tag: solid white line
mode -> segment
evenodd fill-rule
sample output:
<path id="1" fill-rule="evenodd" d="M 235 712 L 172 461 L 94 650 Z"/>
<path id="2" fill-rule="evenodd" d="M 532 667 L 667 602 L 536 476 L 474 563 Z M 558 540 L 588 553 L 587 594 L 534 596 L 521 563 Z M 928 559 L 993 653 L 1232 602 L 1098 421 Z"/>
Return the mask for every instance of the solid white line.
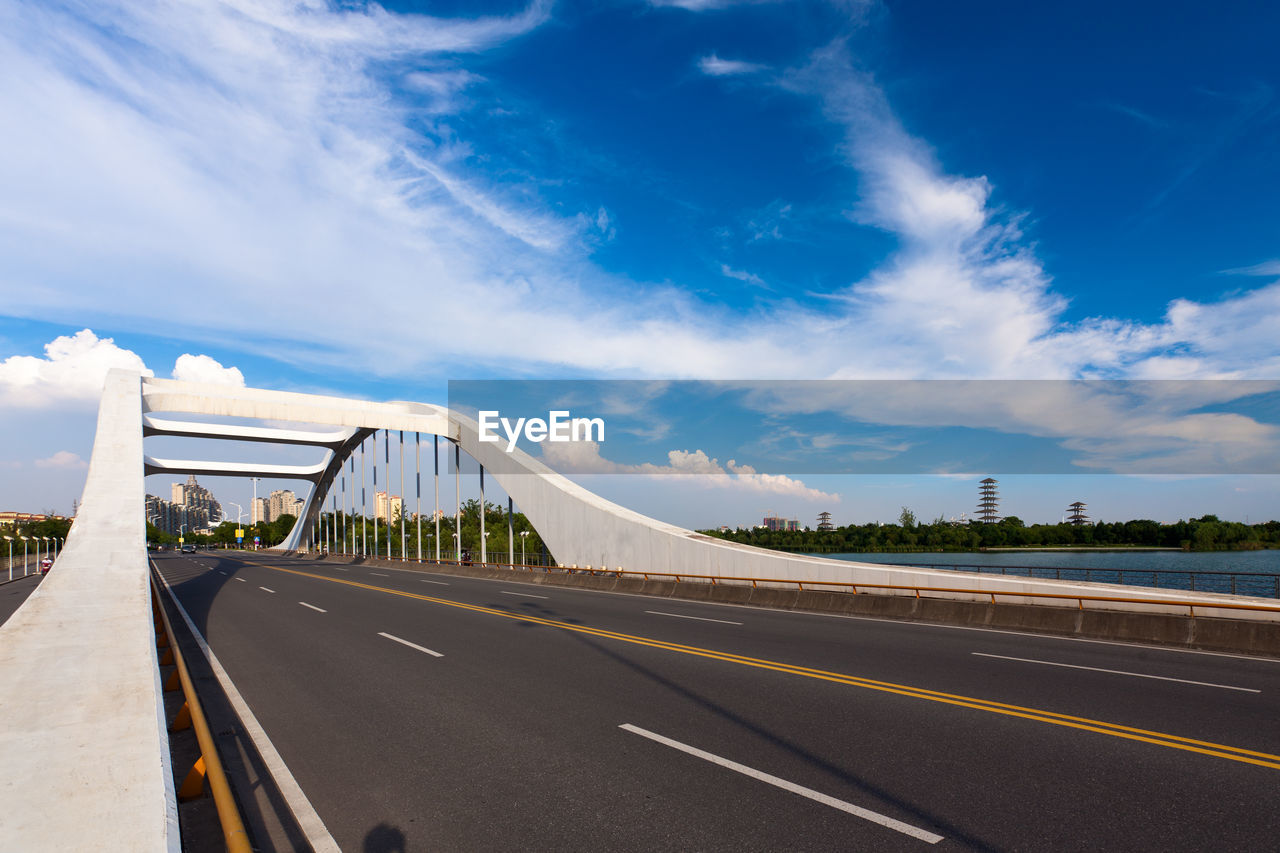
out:
<path id="1" fill-rule="evenodd" d="M 262 586 L 259 587 L 259 588 L 269 593 L 275 594 L 275 591 L 269 588 Z"/>
<path id="2" fill-rule="evenodd" d="M 207 660 L 247 734 L 253 743 L 308 842 L 316 853 L 341 853 L 341 849 L 335 841 L 247 704 L 162 574 L 160 580 L 195 641 Z"/>
<path id="3" fill-rule="evenodd" d="M 646 609 L 645 613 L 649 614 L 704 621 L 741 626 L 744 623 L 733 621 L 679 614 L 668 613 L 656 611 L 647 611 Z"/>
<path id="4" fill-rule="evenodd" d="M 971 652 L 976 656 L 1060 667 L 1160 680 L 1253 693 L 1260 693 L 1262 690 L 1168 677 L 1086 666 L 991 654 Z"/>
<path id="5" fill-rule="evenodd" d="M 642 736 L 662 744 L 742 774 L 872 822 L 931 844 L 937 844 L 943 837 L 870 810 L 852 804 L 718 756 L 630 724 L 621 724 L 619 728 Z"/>
<path id="6" fill-rule="evenodd" d="M 241 582 L 246 582 L 243 578 L 237 577 L 236 576 L 235 580 Z"/>
<path id="7" fill-rule="evenodd" d="M 320 608 L 305 602 L 299 601 L 298 603 L 303 606 L 318 612 L 323 613 L 327 613 L 327 610 Z"/>
<path id="8" fill-rule="evenodd" d="M 378 573 L 371 573 L 372 576 L 385 577 L 389 577 L 389 575 Z"/>
<path id="9" fill-rule="evenodd" d="M 437 581 L 433 580 L 421 579 L 421 582 L 432 584 L 441 585 L 451 585 L 446 582 Z"/>
<path id="10" fill-rule="evenodd" d="M 501 593 L 506 594 L 527 597 L 541 599 L 547 599 L 548 596 L 525 593 L 512 591 L 502 590 Z"/>
<path id="11" fill-rule="evenodd" d="M 378 636 L 383 637 L 425 653 L 435 657 L 443 657 L 443 654 L 424 647 L 384 632 L 379 632 Z"/>
<path id="12" fill-rule="evenodd" d="M 224 571 L 218 570 L 218 573 L 223 575 L 227 577 L 228 573 Z"/>

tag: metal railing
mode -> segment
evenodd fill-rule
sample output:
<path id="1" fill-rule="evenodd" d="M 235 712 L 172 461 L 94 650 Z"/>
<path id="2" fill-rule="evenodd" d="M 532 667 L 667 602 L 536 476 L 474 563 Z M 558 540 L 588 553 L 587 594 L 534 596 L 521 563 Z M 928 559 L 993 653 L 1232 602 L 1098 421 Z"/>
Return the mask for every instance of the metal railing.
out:
<path id="1" fill-rule="evenodd" d="M 1031 578 L 1120 584 L 1134 586 L 1275 598 L 1280 599 L 1280 574 L 1189 570 L 1024 566 L 1000 566 L 975 564 L 919 563 L 892 563 L 892 565 L 939 570 L 949 570 L 1018 576 Z"/>
<path id="2" fill-rule="evenodd" d="M 213 738 L 167 615 L 161 603 L 161 594 L 153 574 L 151 578 L 153 612 L 158 648 L 164 650 L 159 662 L 161 666 L 177 665 L 164 684 L 165 693 L 182 688 L 185 700 L 169 728 L 170 733 L 194 727 L 201 754 L 185 778 L 177 793 L 178 801 L 188 801 L 203 794 L 206 778 L 214 800 L 227 849 L 231 853 L 251 853 L 252 848 L 216 749 Z"/>

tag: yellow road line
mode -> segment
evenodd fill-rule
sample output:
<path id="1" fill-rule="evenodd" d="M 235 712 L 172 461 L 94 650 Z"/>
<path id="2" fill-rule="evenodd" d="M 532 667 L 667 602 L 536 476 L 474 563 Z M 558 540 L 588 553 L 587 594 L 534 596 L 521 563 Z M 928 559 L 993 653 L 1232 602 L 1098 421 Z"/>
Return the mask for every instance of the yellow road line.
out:
<path id="1" fill-rule="evenodd" d="M 249 561 L 244 561 L 250 565 L 301 576 L 545 626 L 573 632 L 748 666 L 791 674 L 915 698 L 1077 729 L 1280 770 L 1280 755 L 1272 754 L 1086 718 L 878 680 L 648 638 L 558 621 L 528 614 L 516 613 L 348 580 Z"/>

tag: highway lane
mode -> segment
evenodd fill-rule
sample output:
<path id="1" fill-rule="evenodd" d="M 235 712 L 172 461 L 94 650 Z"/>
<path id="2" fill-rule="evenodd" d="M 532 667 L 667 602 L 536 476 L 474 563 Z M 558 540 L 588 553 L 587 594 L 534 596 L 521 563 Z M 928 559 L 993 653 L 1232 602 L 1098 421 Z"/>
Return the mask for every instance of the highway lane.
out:
<path id="1" fill-rule="evenodd" d="M 728 607 L 357 566 L 340 567 L 256 554 L 162 557 L 160 565 L 344 850 L 402 833 L 409 849 L 1195 849 L 1266 844 L 1279 827 L 1265 791 L 1274 790 L 1277 769 L 1077 728 L 1077 723 L 912 692 L 922 688 L 1144 729 L 1267 753 L 1280 753 L 1275 724 L 1280 663 L 1127 646 Z M 833 681 L 796 666 L 887 682 Z M 824 795 L 884 818 L 881 823 L 820 800 Z M 776 787 L 779 781 L 813 791 L 820 799 Z"/>

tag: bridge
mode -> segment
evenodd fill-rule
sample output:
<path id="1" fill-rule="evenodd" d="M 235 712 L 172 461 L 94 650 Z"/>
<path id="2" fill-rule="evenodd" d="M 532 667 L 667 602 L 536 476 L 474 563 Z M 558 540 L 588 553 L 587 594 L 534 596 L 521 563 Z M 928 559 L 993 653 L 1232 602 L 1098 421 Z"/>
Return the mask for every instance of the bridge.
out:
<path id="1" fill-rule="evenodd" d="M 107 379 L 81 510 L 52 572 L 0 629 L 0 849 L 176 850 L 199 843 L 181 830 L 178 803 L 188 772 L 172 758 L 165 689 L 172 647 L 209 712 L 215 745 L 201 760 L 215 788 L 219 752 L 230 769 L 229 800 L 244 828 L 227 830 L 228 846 L 320 850 L 499 849 L 1261 849 L 1273 845 L 1280 819 L 1270 801 L 1280 764 L 1280 610 L 1275 600 L 850 563 L 744 548 L 662 523 L 605 500 L 518 451 L 479 441 L 475 421 L 447 408 L 173 382 L 114 370 Z M 435 531 L 422 561 L 333 553 L 324 507 L 363 511 L 343 478 L 356 451 L 382 431 L 386 477 L 391 434 L 466 454 L 504 488 L 566 571 L 531 571 L 506 552 L 463 564 Z M 147 556 L 143 480 L 150 473 L 292 478 L 313 484 L 302 515 L 281 549 Z M 320 460 L 303 466 L 150 457 L 144 451 L 148 436 L 311 448 Z"/>

